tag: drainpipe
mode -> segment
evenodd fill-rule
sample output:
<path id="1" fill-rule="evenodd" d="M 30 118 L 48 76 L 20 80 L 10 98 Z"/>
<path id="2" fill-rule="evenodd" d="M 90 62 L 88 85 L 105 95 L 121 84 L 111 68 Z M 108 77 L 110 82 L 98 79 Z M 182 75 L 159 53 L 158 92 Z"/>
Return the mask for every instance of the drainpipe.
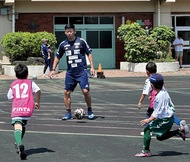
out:
<path id="1" fill-rule="evenodd" d="M 125 16 L 122 16 L 122 23 L 124 26 L 126 22 L 125 21 Z"/>
<path id="2" fill-rule="evenodd" d="M 12 32 L 15 32 L 15 2 L 12 6 Z"/>
<path id="3" fill-rule="evenodd" d="M 160 6 L 161 3 L 160 0 L 158 0 L 157 9 L 157 15 L 158 13 L 157 20 L 158 24 L 156 25 L 160 26 L 160 11 L 161 13 L 160 9 L 161 4 Z"/>

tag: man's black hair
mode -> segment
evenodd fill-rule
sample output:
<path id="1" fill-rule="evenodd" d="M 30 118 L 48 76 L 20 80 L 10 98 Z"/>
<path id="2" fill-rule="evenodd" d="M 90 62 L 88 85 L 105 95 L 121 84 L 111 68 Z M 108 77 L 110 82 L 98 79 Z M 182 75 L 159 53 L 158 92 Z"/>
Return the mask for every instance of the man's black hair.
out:
<path id="1" fill-rule="evenodd" d="M 15 66 L 14 70 L 17 78 L 20 79 L 26 79 L 28 75 L 28 67 L 24 64 L 19 64 Z"/>
<path id="2" fill-rule="evenodd" d="M 66 25 L 65 26 L 65 30 L 70 28 L 75 29 L 75 28 L 74 24 L 70 23 Z"/>
<path id="3" fill-rule="evenodd" d="M 146 66 L 146 70 L 150 73 L 152 74 L 157 72 L 157 65 L 153 62 L 148 62 Z"/>

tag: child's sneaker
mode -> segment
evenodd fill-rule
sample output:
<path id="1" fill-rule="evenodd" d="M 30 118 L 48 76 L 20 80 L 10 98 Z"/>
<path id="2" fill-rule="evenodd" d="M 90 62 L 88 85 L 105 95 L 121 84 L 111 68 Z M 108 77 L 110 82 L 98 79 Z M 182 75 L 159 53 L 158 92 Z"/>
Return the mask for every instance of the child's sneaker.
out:
<path id="1" fill-rule="evenodd" d="M 88 111 L 88 119 L 94 119 L 95 117 L 92 111 Z"/>
<path id="2" fill-rule="evenodd" d="M 180 128 L 183 129 L 184 129 L 186 135 L 187 134 L 189 133 L 189 129 L 188 125 L 187 125 L 185 120 L 181 120 L 180 123 Z"/>
<path id="3" fill-rule="evenodd" d="M 135 155 L 135 157 L 150 157 L 151 156 L 151 152 L 150 151 L 146 152 L 145 153 L 142 149 L 142 152 Z"/>
<path id="4" fill-rule="evenodd" d="M 72 119 L 72 114 L 70 113 L 66 113 L 64 117 L 62 117 L 62 120 L 67 120 Z"/>
<path id="5" fill-rule="evenodd" d="M 179 135 L 185 142 L 185 137 L 186 139 L 185 134 L 185 130 L 180 128 L 179 131 Z"/>
<path id="6" fill-rule="evenodd" d="M 16 153 L 19 154 L 19 148 L 17 144 L 16 143 L 15 141 L 15 145 Z"/>
<path id="7" fill-rule="evenodd" d="M 21 160 L 25 160 L 27 156 L 25 152 L 24 145 L 19 145 L 19 152 Z"/>

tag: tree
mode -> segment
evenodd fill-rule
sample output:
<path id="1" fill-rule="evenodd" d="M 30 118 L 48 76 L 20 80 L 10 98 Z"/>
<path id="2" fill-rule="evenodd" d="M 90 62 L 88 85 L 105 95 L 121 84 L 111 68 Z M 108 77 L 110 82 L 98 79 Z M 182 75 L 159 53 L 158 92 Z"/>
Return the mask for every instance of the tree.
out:
<path id="1" fill-rule="evenodd" d="M 169 48 L 168 48 L 171 41 L 175 38 L 175 34 L 170 27 L 164 26 L 157 27 L 150 31 L 149 35 L 147 35 L 146 30 L 141 27 L 138 23 L 127 23 L 129 24 L 121 25 L 118 29 L 118 38 L 124 42 L 124 48 L 126 52 L 124 58 L 129 62 L 135 62 L 133 63 L 140 62 L 147 62 L 151 60 L 153 61 L 156 60 L 162 60 L 170 58 L 171 60 L 171 55 L 169 55 Z"/>
<path id="2" fill-rule="evenodd" d="M 44 38 L 48 39 L 50 45 L 55 49 L 56 39 L 55 35 L 51 33 L 45 32 L 30 33 L 28 32 L 16 32 L 12 33 L 7 33 L 1 40 L 1 44 L 4 48 L 6 50 L 2 53 L 8 57 L 10 62 L 12 63 L 15 61 L 26 61 L 28 57 L 42 57 L 41 51 L 41 47 L 42 41 L 41 43 L 42 38 Z"/>

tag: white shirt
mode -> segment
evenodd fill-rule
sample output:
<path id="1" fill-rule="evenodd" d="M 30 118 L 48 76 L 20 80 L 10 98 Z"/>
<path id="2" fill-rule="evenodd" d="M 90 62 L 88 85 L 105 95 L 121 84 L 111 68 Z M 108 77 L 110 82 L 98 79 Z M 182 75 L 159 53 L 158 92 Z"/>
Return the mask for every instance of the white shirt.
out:
<path id="1" fill-rule="evenodd" d="M 152 91 L 152 89 L 149 78 L 147 78 L 145 82 L 142 94 L 147 95 Z"/>
<path id="2" fill-rule="evenodd" d="M 183 46 L 184 42 L 182 38 L 178 39 L 180 38 L 176 38 L 173 43 L 174 46 L 175 44 L 175 51 L 183 51 Z M 182 45 L 177 45 L 180 44 Z"/>
<path id="3" fill-rule="evenodd" d="M 158 118 L 161 119 L 165 118 L 169 118 L 174 115 L 175 110 L 174 106 L 168 93 L 165 89 L 163 89 L 156 95 L 154 103 L 154 110 L 153 114 L 152 114 L 154 118 Z"/>

